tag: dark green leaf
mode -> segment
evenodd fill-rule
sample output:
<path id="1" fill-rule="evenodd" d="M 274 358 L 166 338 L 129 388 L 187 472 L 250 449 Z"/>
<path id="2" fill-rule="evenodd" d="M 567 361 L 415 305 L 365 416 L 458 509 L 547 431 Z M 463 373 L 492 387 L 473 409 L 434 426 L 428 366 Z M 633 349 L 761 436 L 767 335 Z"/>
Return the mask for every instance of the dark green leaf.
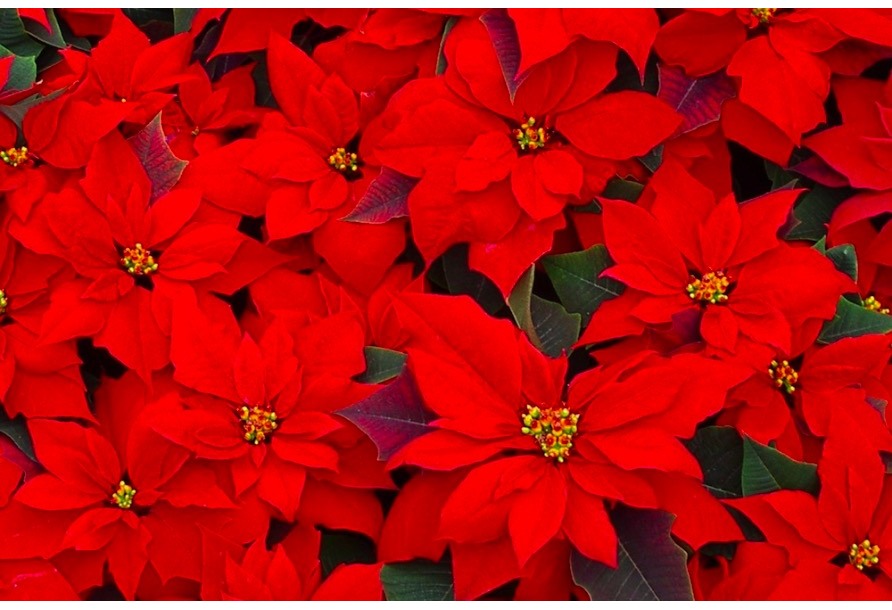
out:
<path id="1" fill-rule="evenodd" d="M 581 325 L 581 316 L 577 314 L 569 314 L 561 305 L 532 294 L 535 265 L 531 267 L 520 279 L 507 300 L 511 312 L 517 324 L 526 334 L 534 346 L 548 356 L 557 358 L 564 350 L 569 351 L 578 338 Z"/>
<path id="2" fill-rule="evenodd" d="M 770 190 L 781 190 L 795 187 L 798 181 L 797 177 L 776 164 L 765 160 L 765 170 L 772 185 Z"/>
<path id="3" fill-rule="evenodd" d="M 31 438 L 24 419 L 20 416 L 11 420 L 0 409 L 0 433 L 6 436 L 26 455 L 32 460 L 36 461 L 36 459 Z"/>
<path id="4" fill-rule="evenodd" d="M 188 162 L 175 156 L 168 144 L 162 128 L 161 119 L 160 112 L 149 124 L 129 140 L 132 147 L 152 183 L 152 191 L 151 202 L 163 196 L 178 182 Z"/>
<path id="5" fill-rule="evenodd" d="M 436 75 L 440 75 L 445 72 L 447 65 L 447 61 L 444 52 L 447 36 L 458 21 L 458 17 L 450 17 L 446 22 L 444 26 L 439 48 L 436 70 Z"/>
<path id="6" fill-rule="evenodd" d="M 411 562 L 387 564 L 382 567 L 380 574 L 380 578 L 385 594 L 385 598 L 389 601 L 454 601 L 454 587 L 451 566 L 443 564 L 435 564 L 420 560 Z"/>
<path id="7" fill-rule="evenodd" d="M 30 19 L 23 20 L 24 26 L 28 34 L 37 40 L 52 47 L 59 49 L 64 49 L 67 45 L 62 33 L 58 21 L 52 8 L 44 9 L 50 26 L 50 32 L 47 31 L 42 24 Z"/>
<path id="8" fill-rule="evenodd" d="M 816 465 L 795 461 L 772 447 L 760 444 L 748 437 L 744 437 L 743 446 L 742 478 L 741 485 L 744 496 L 768 493 L 785 489 L 805 491 L 816 494 L 819 486 Z"/>
<path id="9" fill-rule="evenodd" d="M 618 537 L 617 560 L 618 564 L 616 570 L 587 558 L 574 549 L 571 559 L 571 569 L 574 582 L 586 590 L 593 601 L 651 601 L 664 600 L 687 601 L 694 600 L 686 563 L 687 555 L 670 537 L 671 527 L 675 517 L 662 511 L 634 509 L 621 507 L 611 512 L 611 518 Z"/>
<path id="10" fill-rule="evenodd" d="M 392 379 L 402 372 L 407 357 L 405 353 L 380 347 L 366 346 L 364 350 L 366 369 L 356 380 L 361 383 L 376 384 Z"/>
<path id="11" fill-rule="evenodd" d="M 175 34 L 183 33 L 189 30 L 194 19 L 199 10 L 198 8 L 173 8 L 174 20 L 174 30 Z"/>
<path id="12" fill-rule="evenodd" d="M 711 426 L 698 430 L 696 435 L 685 443 L 688 449 L 695 457 L 699 463 L 703 472 L 704 480 L 703 484 L 714 496 L 721 499 L 741 497 L 742 493 L 741 485 L 743 450 L 741 438 L 734 428 Z"/>
<path id="13" fill-rule="evenodd" d="M 857 281 L 858 265 L 854 246 L 850 244 L 843 244 L 826 250 L 825 254 L 833 263 L 837 270 L 849 276 L 853 281 Z"/>
<path id="14" fill-rule="evenodd" d="M 491 280 L 481 273 L 470 269 L 468 265 L 468 249 L 466 245 L 460 245 L 450 248 L 442 257 L 443 268 L 449 293 L 454 295 L 463 294 L 470 296 L 490 315 L 497 313 L 504 305 L 504 300 L 499 290 Z"/>
<path id="15" fill-rule="evenodd" d="M 46 96 L 34 95 L 24 99 L 13 105 L 0 105 L 0 112 L 16 124 L 20 131 L 24 117 L 28 110 L 32 107 L 42 102 L 51 100 L 57 97 L 65 91 L 65 89 L 60 89 Z"/>
<path id="16" fill-rule="evenodd" d="M 625 287 L 619 282 L 609 278 L 599 278 L 600 273 L 613 264 L 605 246 L 600 244 L 583 251 L 544 257 L 542 263 L 564 307 L 571 313 L 579 313 L 582 317 L 582 323 L 587 324 L 593 312 L 605 301 L 620 295 Z"/>
<path id="17" fill-rule="evenodd" d="M 662 165 L 664 145 L 660 144 L 654 148 L 646 155 L 637 158 L 649 171 L 654 172 Z"/>
<path id="18" fill-rule="evenodd" d="M 782 236 L 788 240 L 796 240 L 817 241 L 827 234 L 827 226 L 834 210 L 848 195 L 843 191 L 830 189 L 816 184 L 810 191 L 803 196 L 796 205 L 793 212 L 793 224 Z"/>
<path id="19" fill-rule="evenodd" d="M 608 182 L 602 194 L 603 198 L 628 201 L 633 203 L 637 201 L 644 189 L 644 185 L 634 181 L 617 178 L 614 178 Z"/>
<path id="20" fill-rule="evenodd" d="M 35 81 L 37 72 L 36 61 L 34 57 L 22 56 L 15 56 L 9 72 L 8 79 L 2 90 L 5 92 L 15 92 L 28 90 L 32 87 Z M 3 46 L 0 46 L 0 58 L 7 57 L 14 54 L 13 51 Z"/>
<path id="21" fill-rule="evenodd" d="M 892 316 L 869 310 L 858 304 L 852 302 L 844 297 L 840 297 L 835 315 L 833 319 L 825 323 L 818 337 L 818 343 L 829 344 L 848 337 L 855 337 L 872 334 L 885 334 L 892 331 Z"/>

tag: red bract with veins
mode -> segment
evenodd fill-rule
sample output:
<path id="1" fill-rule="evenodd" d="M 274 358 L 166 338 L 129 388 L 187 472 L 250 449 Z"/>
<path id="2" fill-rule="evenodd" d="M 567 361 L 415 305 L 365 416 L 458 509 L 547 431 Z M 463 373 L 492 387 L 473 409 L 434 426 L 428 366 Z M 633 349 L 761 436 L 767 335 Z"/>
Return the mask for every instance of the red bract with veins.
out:
<path id="1" fill-rule="evenodd" d="M 491 39 L 482 22 L 462 21 L 454 28 L 444 46 L 448 67 L 443 77 L 414 80 L 395 95 L 379 120 L 385 131 L 372 149 L 380 164 L 421 180 L 408 197 L 415 241 L 427 261 L 434 259 L 455 243 L 470 242 L 470 266 L 488 275 L 506 295 L 529 264 L 551 247 L 554 232 L 564 226 L 563 209 L 569 203 L 579 204 L 602 190 L 606 182 L 629 158 L 646 153 L 674 132 L 681 120 L 666 104 L 647 94 L 629 91 L 601 94 L 615 74 L 616 49 L 609 44 L 580 40 L 558 56 L 537 65 L 510 90 Z"/>
<path id="2" fill-rule="evenodd" d="M 642 332 L 646 326 L 669 325 L 693 319 L 704 341 L 712 348 L 735 354 L 740 337 L 784 351 L 790 350 L 791 330 L 811 320 L 832 318 L 839 296 L 854 285 L 815 249 L 790 247 L 776 236 L 799 193 L 792 190 L 780 190 L 739 205 L 730 194 L 717 203 L 709 190 L 677 167 L 667 163 L 655 175 L 650 185 L 655 196 L 650 210 L 631 203 L 604 200 L 604 230 L 608 251 L 617 264 L 603 273 L 629 286 L 622 296 L 601 305 L 579 342 L 591 343 Z"/>
<path id="3" fill-rule="evenodd" d="M 831 418 L 830 431 L 818 469 L 822 488 L 817 499 L 806 492 L 788 490 L 730 501 L 761 529 L 766 539 L 765 544 L 781 547 L 787 551 L 788 563 L 783 578 L 769 599 L 821 599 L 854 600 L 887 599 L 892 595 L 892 566 L 883 551 L 892 547 L 892 478 L 887 474 L 879 455 L 871 445 L 860 442 L 861 428 L 849 414 L 838 410 Z M 883 450 L 888 451 L 892 445 L 886 444 Z"/>
<path id="4" fill-rule="evenodd" d="M 566 561 L 572 545 L 584 555 L 611 566 L 616 565 L 616 538 L 605 508 L 616 501 L 639 507 L 664 507 L 679 515 L 674 532 L 696 547 L 709 540 L 737 538 L 737 526 L 700 485 L 701 469 L 677 438 L 692 436 L 697 423 L 713 413 L 729 388 L 741 380 L 740 370 L 691 354 L 667 358 L 647 353 L 615 365 L 582 373 L 566 388 L 567 359 L 547 359 L 505 321 L 494 321 L 469 301 L 426 295 L 404 295 L 393 302 L 394 313 L 407 335 L 408 363 L 426 406 L 437 415 L 432 431 L 409 443 L 391 459 L 391 465 L 410 464 L 424 468 L 426 477 L 404 492 L 386 524 L 381 544 L 386 562 L 415 555 L 437 559 L 447 542 L 451 550 L 457 598 L 473 599 L 514 578 L 522 579 L 517 596 L 559 598 L 568 594 L 569 578 Z M 406 538 L 407 523 L 426 533 L 423 538 Z M 697 498 L 696 507 L 684 506 L 692 498 Z M 486 335 L 485 345 L 476 339 Z"/>

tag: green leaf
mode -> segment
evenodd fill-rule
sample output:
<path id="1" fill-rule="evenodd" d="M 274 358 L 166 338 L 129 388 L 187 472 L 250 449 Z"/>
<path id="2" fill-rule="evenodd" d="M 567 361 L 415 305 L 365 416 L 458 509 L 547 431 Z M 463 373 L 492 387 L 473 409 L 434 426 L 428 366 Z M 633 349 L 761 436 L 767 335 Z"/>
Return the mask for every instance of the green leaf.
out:
<path id="1" fill-rule="evenodd" d="M 700 464 L 704 479 L 704 487 L 714 496 L 721 499 L 742 497 L 741 479 L 742 475 L 743 447 L 741 438 L 735 429 L 731 427 L 710 426 L 700 429 L 693 438 L 684 443 Z"/>
<path id="2" fill-rule="evenodd" d="M 637 158 L 651 173 L 656 172 L 662 164 L 663 157 L 664 145 L 660 144 L 654 148 L 645 155 Z"/>
<path id="3" fill-rule="evenodd" d="M 582 317 L 582 323 L 587 324 L 593 312 L 605 301 L 620 295 L 625 287 L 614 279 L 597 277 L 605 270 L 613 264 L 604 245 L 599 244 L 583 251 L 544 257 L 542 263 L 564 307 L 571 313 L 579 313 Z"/>
<path id="4" fill-rule="evenodd" d="M 9 419 L 4 412 L 0 409 L 0 433 L 7 437 L 26 455 L 32 460 L 36 462 L 36 459 L 30 434 L 27 428 L 24 418 L 20 416 L 14 419 Z"/>
<path id="5" fill-rule="evenodd" d="M 443 268 L 447 287 L 450 294 L 455 295 L 462 294 L 470 296 L 489 314 L 493 315 L 503 308 L 504 302 L 502 295 L 499 290 L 491 280 L 481 273 L 469 268 L 468 263 L 468 245 L 460 244 L 449 249 L 442 257 Z"/>
<path id="6" fill-rule="evenodd" d="M 829 344 L 848 337 L 855 337 L 872 334 L 885 334 L 892 331 L 892 316 L 869 310 L 858 304 L 850 301 L 844 297 L 840 297 L 835 315 L 833 319 L 825 323 L 818 337 L 818 343 Z"/>
<path id="7" fill-rule="evenodd" d="M 196 8 L 173 8 L 174 20 L 174 33 L 177 34 L 185 32 L 189 30 L 196 15 L 200 9 Z"/>
<path id="8" fill-rule="evenodd" d="M 366 370 L 356 378 L 357 382 L 368 384 L 377 384 L 394 378 L 402 372 L 408 355 L 398 351 L 372 346 L 367 346 L 363 348 L 366 364 Z"/>
<path id="9" fill-rule="evenodd" d="M 52 8 L 45 8 L 46 14 L 51 30 L 47 32 L 43 25 L 31 19 L 23 20 L 24 27 L 28 34 L 38 41 L 55 48 L 60 49 L 64 49 L 67 45 L 62 33 L 58 21 Z"/>
<path id="10" fill-rule="evenodd" d="M 322 531 L 319 556 L 324 577 L 327 577 L 337 566 L 345 564 L 374 564 L 376 560 L 376 552 L 374 543 L 364 535 L 345 531 Z"/>
<path id="11" fill-rule="evenodd" d="M 168 193 L 179 180 L 188 162 L 175 156 L 168 144 L 162 128 L 160 111 L 149 124 L 129 140 L 132 147 L 149 178 L 152 185 L 151 201 L 154 201 Z"/>
<path id="12" fill-rule="evenodd" d="M 570 314 L 561 305 L 532 294 L 535 266 L 533 265 L 520 279 L 507 300 L 511 312 L 517 324 L 526 334 L 534 346 L 549 357 L 559 357 L 564 350 L 569 351 L 578 338 L 581 326 L 581 316 L 577 314 Z"/>
<path id="13" fill-rule="evenodd" d="M 15 124 L 21 132 L 24 117 L 28 110 L 34 106 L 45 101 L 49 101 L 57 97 L 65 91 L 65 89 L 60 89 L 45 96 L 37 94 L 24 99 L 13 105 L 0 105 L 0 112 L 15 123 Z"/>
<path id="14" fill-rule="evenodd" d="M 816 465 L 793 460 L 774 448 L 760 444 L 745 435 L 743 443 L 743 455 L 741 484 L 743 495 L 748 496 L 782 490 L 800 490 L 815 494 L 818 490 L 818 481 Z"/>
<path id="15" fill-rule="evenodd" d="M 793 211 L 793 223 L 783 236 L 786 240 L 818 241 L 827 234 L 827 227 L 834 210 L 848 195 L 845 190 L 831 189 L 816 184 L 809 192 L 802 196 Z"/>
<path id="16" fill-rule="evenodd" d="M 604 198 L 628 201 L 634 203 L 637 201 L 644 189 L 644 185 L 634 181 L 616 178 L 608 182 L 602 194 Z"/>
<path id="17" fill-rule="evenodd" d="M 854 246 L 850 244 L 843 244 L 826 250 L 825 254 L 833 263 L 837 270 L 849 276 L 853 281 L 857 281 L 858 267 L 856 254 Z"/>
<path id="18" fill-rule="evenodd" d="M 571 558 L 571 570 L 574 582 L 586 590 L 593 601 L 651 601 L 664 600 L 687 601 L 693 600 L 692 588 L 686 564 L 688 555 L 670 537 L 671 527 L 675 517 L 662 511 L 633 509 L 625 507 L 620 507 L 611 512 L 611 519 L 618 537 L 617 559 L 618 567 L 614 569 L 586 557 L 574 549 Z"/>
<path id="19" fill-rule="evenodd" d="M 4 92 L 11 92 L 24 91 L 30 89 L 33 85 L 35 81 L 37 72 L 36 61 L 34 57 L 16 55 L 9 72 L 8 79 L 3 89 Z M 4 46 L 0 46 L 0 58 L 7 57 L 14 54 L 13 51 Z"/>
<path id="20" fill-rule="evenodd" d="M 439 48 L 435 75 L 440 75 L 445 72 L 447 65 L 447 61 L 444 52 L 447 37 L 459 19 L 456 17 L 450 17 L 446 22 L 444 26 Z"/>
<path id="21" fill-rule="evenodd" d="M 771 191 L 794 188 L 798 181 L 797 177 L 776 164 L 770 162 L 765 160 L 765 170 L 768 177 L 771 182 Z"/>
<path id="22" fill-rule="evenodd" d="M 451 567 L 447 564 L 436 564 L 418 560 L 412 562 L 387 564 L 382 567 L 380 574 L 380 578 L 385 594 L 385 598 L 389 601 L 454 601 L 454 588 Z"/>

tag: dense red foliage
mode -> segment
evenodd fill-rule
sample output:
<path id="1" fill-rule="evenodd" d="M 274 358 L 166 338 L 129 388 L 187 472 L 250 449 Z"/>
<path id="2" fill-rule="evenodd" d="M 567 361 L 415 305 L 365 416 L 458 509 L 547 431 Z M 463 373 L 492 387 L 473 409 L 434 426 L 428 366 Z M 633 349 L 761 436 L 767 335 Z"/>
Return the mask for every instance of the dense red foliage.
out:
<path id="1" fill-rule="evenodd" d="M 892 222 L 892 12 L 866 9 L 2 9 L 0 13 L 0 585 L 0 599 L 394 600 L 399 599 L 892 599 L 892 436 L 885 408 L 892 397 Z"/>

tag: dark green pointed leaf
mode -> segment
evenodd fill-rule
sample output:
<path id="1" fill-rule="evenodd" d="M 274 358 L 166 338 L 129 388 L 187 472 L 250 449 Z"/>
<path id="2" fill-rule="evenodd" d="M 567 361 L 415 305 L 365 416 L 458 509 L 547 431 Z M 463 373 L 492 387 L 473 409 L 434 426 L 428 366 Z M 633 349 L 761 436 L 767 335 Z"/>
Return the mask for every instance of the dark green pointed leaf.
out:
<path id="1" fill-rule="evenodd" d="M 869 310 L 858 304 L 850 301 L 844 297 L 840 297 L 835 315 L 833 319 L 825 323 L 818 337 L 818 343 L 829 344 L 848 337 L 855 337 L 872 334 L 885 334 L 892 331 L 892 316 Z"/>
<path id="2" fill-rule="evenodd" d="M 849 276 L 853 281 L 857 281 L 858 266 L 857 265 L 857 259 L 854 246 L 850 244 L 843 244 L 829 249 L 825 251 L 825 256 L 831 260 L 836 268 L 841 272 Z"/>
<path id="3" fill-rule="evenodd" d="M 760 444 L 748 437 L 744 437 L 741 486 L 744 496 L 748 496 L 782 490 L 800 490 L 815 494 L 818 490 L 818 481 L 816 465 L 793 460 L 774 448 Z"/>
<path id="4" fill-rule="evenodd" d="M 494 283 L 480 272 L 470 269 L 468 265 L 468 247 L 464 244 L 460 244 L 449 249 L 442 257 L 443 268 L 448 291 L 453 295 L 465 294 L 471 297 L 489 314 L 493 315 L 503 308 L 504 302 L 502 295 Z"/>
<path id="5" fill-rule="evenodd" d="M 392 382 L 359 402 L 334 412 L 361 429 L 375 444 L 379 453 L 378 458 L 385 461 L 409 442 L 431 431 L 429 424 L 437 417 L 426 409 L 409 370 L 405 369 Z"/>
<path id="6" fill-rule="evenodd" d="M 417 560 L 412 562 L 387 564 L 381 567 L 380 578 L 387 601 L 454 601 L 454 588 L 451 567 L 447 564 L 435 564 L 425 561 Z"/>
<path id="7" fill-rule="evenodd" d="M 347 564 L 374 564 L 376 560 L 376 552 L 374 542 L 365 536 L 360 534 L 344 531 L 322 531 L 319 557 L 323 573 L 323 577 L 327 577 L 337 566 Z"/>
<path id="8" fill-rule="evenodd" d="M 361 383 L 370 384 L 377 384 L 394 378 L 402 372 L 408 355 L 402 352 L 373 346 L 365 346 L 364 351 L 366 370 L 355 380 Z"/>
<path id="9" fill-rule="evenodd" d="M 608 199 L 616 199 L 636 203 L 644 189 L 644 185 L 634 181 L 616 178 L 608 182 L 601 196 Z"/>
<path id="10" fill-rule="evenodd" d="M 67 45 L 62 33 L 58 21 L 52 8 L 45 9 L 50 28 L 49 32 L 45 29 L 43 25 L 31 19 L 23 19 L 24 28 L 31 37 L 45 44 L 58 49 L 64 49 Z"/>
<path id="11" fill-rule="evenodd" d="M 518 326 L 523 330 L 534 346 L 549 357 L 559 357 L 563 351 L 569 351 L 578 338 L 581 326 L 581 316 L 577 314 L 570 314 L 561 305 L 532 294 L 535 266 L 533 265 L 520 279 L 506 301 Z"/>
<path id="12" fill-rule="evenodd" d="M 36 462 L 36 459 L 31 438 L 24 419 L 20 416 L 14 419 L 9 419 L 1 408 L 0 411 L 0 433 L 7 437 L 26 455 L 32 460 Z"/>
<path id="13" fill-rule="evenodd" d="M 196 15 L 200 9 L 196 8 L 173 8 L 174 20 L 174 33 L 177 34 L 185 32 L 189 30 Z"/>
<path id="14" fill-rule="evenodd" d="M 170 191 L 179 180 L 188 162 L 175 156 L 168 144 L 162 128 L 161 119 L 160 112 L 147 126 L 129 140 L 132 147 L 152 183 L 152 192 L 151 201 L 155 201 Z"/>
<path id="15" fill-rule="evenodd" d="M 16 55 L 9 72 L 8 79 L 2 90 L 4 92 L 12 92 L 25 91 L 31 88 L 35 81 L 37 72 L 36 61 L 34 57 Z M 14 55 L 12 50 L 4 46 L 0 46 L 0 58 L 7 57 Z"/>
<path id="16" fill-rule="evenodd" d="M 817 241 L 827 235 L 827 227 L 834 210 L 849 195 L 844 191 L 837 189 L 830 189 L 816 184 L 812 189 L 801 198 L 794 208 L 793 213 L 793 224 L 783 235 L 784 239 L 791 240 Z"/>
<path id="17" fill-rule="evenodd" d="M 436 75 L 440 75 L 445 72 L 447 65 L 447 61 L 444 52 L 447 36 L 458 21 L 458 17 L 450 17 L 446 22 L 444 26 L 439 48 L 436 70 Z"/>
<path id="18" fill-rule="evenodd" d="M 662 143 L 654 148 L 646 155 L 637 158 L 649 171 L 654 172 L 661 166 L 663 158 L 663 153 L 664 147 Z"/>
<path id="19" fill-rule="evenodd" d="M 704 486 L 716 497 L 722 499 L 742 497 L 741 479 L 742 473 L 743 447 L 741 437 L 734 428 L 728 427 L 711 426 L 700 429 L 693 438 L 685 442 L 688 449 L 695 457 L 703 470 Z"/>
<path id="20" fill-rule="evenodd" d="M 765 160 L 765 170 L 768 177 L 771 182 L 771 190 L 781 190 L 795 187 L 798 182 L 798 178 L 794 175 L 776 164 L 770 162 Z"/>
<path id="21" fill-rule="evenodd" d="M 598 278 L 604 270 L 613 264 L 605 246 L 600 244 L 583 251 L 544 257 L 542 263 L 562 303 L 569 313 L 579 313 L 582 317 L 582 323 L 587 324 L 593 312 L 605 301 L 620 295 L 625 287 L 619 282 L 609 278 Z"/>
<path id="22" fill-rule="evenodd" d="M 37 104 L 54 99 L 63 93 L 66 89 L 60 89 L 46 96 L 34 95 L 24 99 L 12 105 L 0 105 L 0 112 L 12 121 L 21 130 L 24 117 L 28 110 Z"/>
<path id="23" fill-rule="evenodd" d="M 587 558 L 574 549 L 571 559 L 571 569 L 574 582 L 587 591 L 593 601 L 652 601 L 663 600 L 686 601 L 693 600 L 692 588 L 686 564 L 687 555 L 670 537 L 671 527 L 675 517 L 662 511 L 633 509 L 625 507 L 620 507 L 611 512 L 611 520 L 618 536 L 617 560 L 618 564 L 616 570 Z"/>

